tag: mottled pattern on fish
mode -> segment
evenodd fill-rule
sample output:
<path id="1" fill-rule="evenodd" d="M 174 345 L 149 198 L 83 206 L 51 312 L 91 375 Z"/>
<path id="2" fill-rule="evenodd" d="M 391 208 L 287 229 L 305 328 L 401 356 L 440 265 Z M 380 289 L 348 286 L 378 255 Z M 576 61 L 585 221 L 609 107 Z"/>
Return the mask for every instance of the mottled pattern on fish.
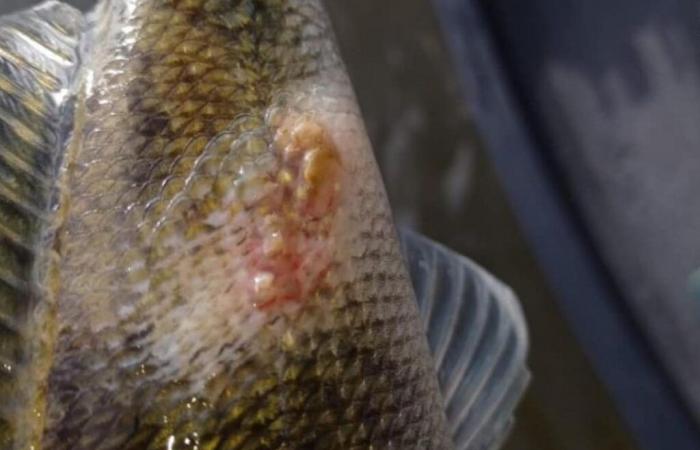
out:
<path id="1" fill-rule="evenodd" d="M 57 242 L 61 258 L 56 341 L 48 388 L 48 417 L 42 446 L 47 449 L 278 449 L 282 448 L 365 449 L 450 449 L 437 382 L 375 163 L 324 13 L 317 0 L 111 0 L 98 7 L 89 36 L 73 137 L 65 160 L 61 207 L 65 217 Z"/>
<path id="2" fill-rule="evenodd" d="M 78 61 L 77 54 L 80 30 L 80 14 L 68 6 L 52 3 L 33 11 L 0 18 L 0 449 L 27 449 L 39 442 L 44 418 L 45 379 L 50 361 L 50 343 L 55 315 L 54 297 L 56 285 L 54 260 L 56 256 L 51 244 L 53 229 L 53 208 L 56 197 L 56 182 L 66 128 L 70 123 L 69 91 Z"/>

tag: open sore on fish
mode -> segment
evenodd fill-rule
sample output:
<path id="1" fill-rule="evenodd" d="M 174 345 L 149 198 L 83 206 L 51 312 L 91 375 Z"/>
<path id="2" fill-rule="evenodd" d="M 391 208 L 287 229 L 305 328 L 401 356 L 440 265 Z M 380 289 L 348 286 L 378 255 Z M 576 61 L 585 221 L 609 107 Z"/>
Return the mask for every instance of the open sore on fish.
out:
<path id="1" fill-rule="evenodd" d="M 45 315 L 24 327 L 41 338 L 46 351 L 23 363 L 23 375 L 1 385 L 25 390 L 9 409 L 0 406 L 0 436 L 16 450 L 34 447 L 51 450 L 228 449 L 451 449 L 437 379 L 377 166 L 328 22 L 319 0 L 104 0 L 71 40 L 53 36 L 65 30 L 46 22 L 47 45 L 63 41 L 79 53 L 80 70 L 64 88 L 72 93 L 49 121 L 68 122 L 69 140 L 58 143 L 54 184 L 60 192 L 43 246 L 53 238 L 51 272 L 61 285 L 41 300 Z M 27 350 L 34 344 L 17 333 L 12 342 Z"/>

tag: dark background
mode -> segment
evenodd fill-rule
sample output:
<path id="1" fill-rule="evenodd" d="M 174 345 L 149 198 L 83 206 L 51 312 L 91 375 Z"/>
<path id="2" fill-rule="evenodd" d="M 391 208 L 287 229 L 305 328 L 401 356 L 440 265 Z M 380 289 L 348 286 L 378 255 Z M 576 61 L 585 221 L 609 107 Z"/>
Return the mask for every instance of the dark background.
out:
<path id="1" fill-rule="evenodd" d="M 524 239 L 464 105 L 454 72 L 443 43 L 429 0 L 326 0 L 368 127 L 398 221 L 415 228 L 474 259 L 511 285 L 520 296 L 529 322 L 532 340 L 530 364 L 533 371 L 533 382 L 519 412 L 518 421 L 507 448 L 514 450 L 621 450 L 634 448 L 606 393 L 560 315 L 556 302 Z M 515 45 L 520 60 L 527 60 L 529 52 L 544 52 L 543 58 L 552 56 L 544 29 L 538 34 L 533 49 Z M 530 2 L 494 2 L 506 19 L 528 13 Z M 536 85 L 541 59 L 526 63 L 525 82 Z M 27 0 L 1 0 L 0 13 L 28 6 Z M 94 2 L 89 0 L 76 0 L 68 2 L 83 8 Z M 537 9 L 525 17 L 537 20 Z M 578 2 L 567 1 L 569 9 Z"/>
<path id="2" fill-rule="evenodd" d="M 525 2 L 514 0 L 483 1 L 502 56 L 531 129 L 537 133 L 539 147 L 569 199 L 620 296 L 624 298 L 632 318 L 645 333 L 649 345 L 697 421 L 700 417 L 700 332 L 700 309 L 689 285 L 693 273 L 700 267 L 700 150 L 700 5 L 693 0 L 616 0 L 612 1 L 544 0 Z"/>

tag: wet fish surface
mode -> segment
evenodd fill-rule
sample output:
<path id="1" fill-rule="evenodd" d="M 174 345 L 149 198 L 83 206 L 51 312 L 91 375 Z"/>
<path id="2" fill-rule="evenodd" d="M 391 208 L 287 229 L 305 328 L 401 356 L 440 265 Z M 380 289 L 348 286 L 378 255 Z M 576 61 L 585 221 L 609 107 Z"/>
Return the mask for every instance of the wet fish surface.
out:
<path id="1" fill-rule="evenodd" d="M 0 441 L 6 449 L 453 449 L 435 371 L 375 161 L 324 11 L 317 0 L 105 0 L 86 18 L 55 1 L 0 23 L 8 41 L 0 41 L 2 115 L 12 116 L 3 132 L 2 177 L 2 271 L 0 275 Z M 44 22 L 23 31 L 27 16 Z M 18 55 L 32 55 L 37 60 L 18 60 Z"/>
<path id="2" fill-rule="evenodd" d="M 56 299 L 58 292 L 57 261 L 59 257 L 54 241 L 57 224 L 53 212 L 59 194 L 56 182 L 62 160 L 62 149 L 72 118 L 72 107 L 69 94 L 79 61 L 78 47 L 82 26 L 80 13 L 59 3 L 51 3 L 25 13 L 0 18 L 0 449 L 23 449 L 38 445 L 44 424 L 46 387 L 56 332 Z"/>

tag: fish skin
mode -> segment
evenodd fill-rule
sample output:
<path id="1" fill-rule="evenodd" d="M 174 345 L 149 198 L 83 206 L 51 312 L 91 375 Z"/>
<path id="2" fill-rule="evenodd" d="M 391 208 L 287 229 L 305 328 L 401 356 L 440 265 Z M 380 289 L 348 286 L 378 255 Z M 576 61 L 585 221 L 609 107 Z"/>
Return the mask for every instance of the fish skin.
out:
<path id="1" fill-rule="evenodd" d="M 63 142 L 70 127 L 72 106 L 69 93 L 75 77 L 79 60 L 78 48 L 83 16 L 75 9 L 57 2 L 49 2 L 32 10 L 0 18 L 0 270 L 0 449 L 39 448 L 43 430 L 46 389 L 45 379 L 48 375 L 56 313 L 55 300 L 57 288 L 56 251 L 51 243 L 55 232 L 56 181 L 62 157 Z"/>
<path id="2" fill-rule="evenodd" d="M 46 391 L 46 422 L 33 423 L 44 449 L 448 449 L 452 449 L 434 368 L 407 274 L 402 261 L 384 189 L 325 13 L 317 0 L 105 0 L 92 15 L 83 40 L 84 52 L 72 133 L 59 174 L 57 212 L 48 230 L 59 228 L 54 243 L 57 275 L 56 310 L 46 343 L 51 368 L 46 379 L 37 373 L 33 381 Z"/>

